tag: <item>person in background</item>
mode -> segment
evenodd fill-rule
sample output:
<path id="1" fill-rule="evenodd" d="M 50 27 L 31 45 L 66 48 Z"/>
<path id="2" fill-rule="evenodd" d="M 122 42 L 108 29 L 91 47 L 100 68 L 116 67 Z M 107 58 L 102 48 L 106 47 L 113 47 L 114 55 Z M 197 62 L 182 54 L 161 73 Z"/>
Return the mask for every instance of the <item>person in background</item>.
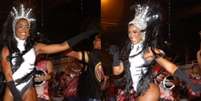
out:
<path id="1" fill-rule="evenodd" d="M 97 34 L 94 39 L 93 42 L 93 50 L 91 51 L 72 51 L 65 53 L 67 57 L 68 56 L 73 57 L 81 61 L 85 64 L 85 69 L 84 67 L 82 73 L 80 77 L 80 81 L 78 87 L 79 91 L 79 95 L 78 95 L 82 101 L 101 101 L 101 100 L 103 93 L 101 89 L 101 84 L 107 80 L 107 77 L 105 76 L 104 75 L 105 72 L 102 70 L 104 70 L 102 65 L 101 58 L 101 34 Z"/>
<path id="2" fill-rule="evenodd" d="M 63 91 L 64 97 L 64 101 L 77 101 L 79 100 L 78 93 L 78 89 L 79 77 L 81 73 L 81 71 L 83 67 L 82 63 L 76 59 L 71 57 L 67 57 L 67 59 L 63 61 L 67 62 L 66 63 L 66 65 L 62 68 L 64 68 L 65 76 L 64 74 L 61 78 L 60 84 Z"/>
<path id="3" fill-rule="evenodd" d="M 52 78 L 53 69 L 53 65 L 51 61 L 51 59 L 50 61 L 46 55 L 40 55 L 37 57 L 36 66 L 36 72 L 34 80 L 34 82 L 37 94 L 38 101 L 50 101 L 49 90 L 49 85 L 48 81 Z"/>

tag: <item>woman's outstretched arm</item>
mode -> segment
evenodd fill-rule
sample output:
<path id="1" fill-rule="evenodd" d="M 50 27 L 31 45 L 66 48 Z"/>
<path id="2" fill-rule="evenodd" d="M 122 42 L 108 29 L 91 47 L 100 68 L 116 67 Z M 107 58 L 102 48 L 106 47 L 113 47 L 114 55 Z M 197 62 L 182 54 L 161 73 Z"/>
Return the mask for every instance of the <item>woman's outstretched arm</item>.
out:
<path id="1" fill-rule="evenodd" d="M 51 54 L 61 52 L 66 50 L 72 47 L 81 41 L 88 38 L 93 35 L 97 34 L 98 30 L 91 30 L 84 32 L 71 38 L 67 40 L 62 43 L 54 44 L 49 44 L 49 45 L 41 43 L 37 43 L 35 46 L 35 50 L 37 54 Z"/>
<path id="2" fill-rule="evenodd" d="M 163 57 L 155 55 L 153 53 L 151 49 L 150 48 L 145 56 L 146 61 L 147 60 L 151 60 L 151 59 L 155 58 L 155 61 L 159 64 L 166 70 L 171 74 L 179 79 L 184 82 L 185 82 L 186 85 L 191 89 L 192 89 L 192 91 L 197 93 L 201 93 L 201 84 L 199 83 L 194 83 L 193 80 L 190 79 L 188 75 L 185 71 L 181 70 L 181 67 L 175 66 L 177 65 Z M 156 54 L 160 54 L 159 50 L 157 49 L 155 50 L 154 50 Z"/>

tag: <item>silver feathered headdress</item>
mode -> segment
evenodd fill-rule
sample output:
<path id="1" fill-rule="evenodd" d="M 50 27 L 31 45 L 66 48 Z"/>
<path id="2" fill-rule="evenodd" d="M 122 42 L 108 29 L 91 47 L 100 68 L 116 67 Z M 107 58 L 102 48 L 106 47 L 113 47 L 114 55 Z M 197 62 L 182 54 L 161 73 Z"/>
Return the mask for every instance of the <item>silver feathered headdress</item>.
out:
<path id="1" fill-rule="evenodd" d="M 153 15 L 149 15 L 150 9 L 151 8 L 147 5 L 142 5 L 138 4 L 135 9 L 135 14 L 134 19 L 129 22 L 129 25 L 132 24 L 139 28 L 141 30 L 145 30 L 147 27 L 149 21 L 153 19 L 156 19 L 160 16 L 157 14 Z"/>
<path id="2" fill-rule="evenodd" d="M 14 7 L 13 6 L 11 13 L 10 11 L 12 18 L 13 16 L 13 21 L 12 25 L 14 34 L 15 34 L 15 28 L 16 22 L 20 19 L 24 18 L 25 19 L 29 22 L 29 27 L 32 21 L 36 21 L 34 20 L 36 19 L 32 18 L 31 13 L 32 13 L 32 9 L 29 8 L 25 9 L 23 4 L 21 4 L 19 9 L 18 10 Z"/>
<path id="3" fill-rule="evenodd" d="M 157 14 L 151 14 L 155 11 L 151 11 L 153 10 L 147 5 L 146 4 L 142 5 L 138 4 L 135 8 L 135 15 L 133 20 L 132 20 L 127 24 L 132 25 L 133 25 L 140 29 L 141 31 L 142 38 L 142 42 L 146 41 L 145 40 L 145 35 L 147 31 L 146 29 L 148 25 L 148 21 L 149 22 L 153 21 L 159 18 L 159 15 Z"/>

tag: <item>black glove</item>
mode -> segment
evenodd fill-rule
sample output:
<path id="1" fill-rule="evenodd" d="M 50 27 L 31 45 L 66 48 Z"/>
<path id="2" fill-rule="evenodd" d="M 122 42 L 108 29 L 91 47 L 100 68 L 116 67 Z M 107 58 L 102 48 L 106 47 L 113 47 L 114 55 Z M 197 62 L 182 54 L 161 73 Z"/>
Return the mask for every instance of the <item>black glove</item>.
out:
<path id="1" fill-rule="evenodd" d="M 93 35 L 97 34 L 98 32 L 98 30 L 96 29 L 92 30 L 87 31 L 75 36 L 75 37 L 68 39 L 67 41 L 70 46 L 71 47 L 72 47 L 81 41 L 88 38 Z"/>
<path id="2" fill-rule="evenodd" d="M 175 71 L 175 72 L 174 76 L 177 77 L 182 81 L 186 83 L 188 87 L 191 87 L 189 88 L 193 90 L 192 91 L 197 93 L 201 93 L 201 84 L 197 83 L 193 83 L 193 81 L 189 78 L 187 74 L 179 68 Z"/>
<path id="3" fill-rule="evenodd" d="M 8 80 L 7 85 L 9 88 L 13 96 L 14 101 L 22 101 L 21 94 L 16 87 L 14 83 L 14 81 L 9 81 Z"/>
<path id="4" fill-rule="evenodd" d="M 109 53 L 113 56 L 113 66 L 118 66 L 120 63 L 119 48 L 117 46 L 113 45 L 111 45 L 109 49 Z"/>

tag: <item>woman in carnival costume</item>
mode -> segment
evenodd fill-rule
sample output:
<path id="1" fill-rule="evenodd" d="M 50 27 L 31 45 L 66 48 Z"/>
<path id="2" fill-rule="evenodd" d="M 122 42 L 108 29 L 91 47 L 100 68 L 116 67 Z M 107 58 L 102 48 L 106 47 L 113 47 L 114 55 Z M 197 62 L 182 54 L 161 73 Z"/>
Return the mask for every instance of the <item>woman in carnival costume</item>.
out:
<path id="1" fill-rule="evenodd" d="M 126 101 L 135 101 L 136 96 L 138 100 L 147 101 L 145 100 L 154 101 L 158 101 L 159 99 L 160 92 L 158 87 L 153 82 L 153 76 L 151 72 L 151 68 L 150 65 L 152 60 L 147 59 L 143 56 L 146 56 L 146 53 L 150 44 L 150 40 L 152 40 L 150 36 L 158 34 L 159 27 L 160 21 L 160 17 L 159 12 L 155 11 L 147 4 L 137 4 L 135 10 L 135 15 L 134 19 L 129 22 L 128 25 L 128 36 L 129 40 L 119 52 L 114 49 L 110 49 L 113 56 L 113 72 L 115 76 L 117 76 L 125 78 L 125 84 L 127 85 L 124 85 L 123 91 L 127 97 L 126 96 Z M 134 93 L 135 97 L 132 96 Z"/>
<path id="2" fill-rule="evenodd" d="M 117 49 L 110 49 L 113 56 L 113 73 L 118 79 L 117 78 L 117 84 L 123 83 L 122 82 L 122 80 L 125 80 L 125 84 L 123 89 L 125 93 L 126 97 L 127 96 L 125 101 L 159 101 L 160 95 L 160 91 L 158 86 L 154 83 L 154 79 L 155 77 L 153 72 L 152 71 L 152 66 L 151 66 L 154 62 L 152 61 L 155 61 L 171 74 L 176 77 L 183 81 L 187 84 L 187 86 L 191 88 L 193 92 L 200 93 L 201 91 L 201 87 L 199 83 L 193 83 L 193 81 L 189 79 L 189 77 L 179 68 L 177 66 L 166 59 L 162 57 L 165 53 L 161 50 L 155 48 L 155 40 L 158 35 L 159 31 L 160 19 L 160 13 L 157 11 L 160 9 L 156 9 L 154 5 L 144 4 L 137 4 L 135 8 L 135 16 L 133 20 L 128 23 L 128 34 L 129 40 L 123 48 L 122 48 L 120 52 L 119 53 Z M 135 97 L 131 97 L 129 96 L 133 94 L 134 91 L 135 93 Z M 118 82 L 119 79 L 120 82 Z"/>
<path id="3" fill-rule="evenodd" d="M 87 32 L 82 33 L 61 43 L 57 44 L 49 44 L 49 45 L 37 42 L 34 38 L 33 28 L 33 24 L 32 22 L 36 19 L 32 18 L 31 14 L 32 9 L 25 9 L 23 5 L 21 5 L 18 10 L 14 7 L 13 7 L 7 20 L 3 27 L 4 27 L 2 32 L 1 41 L 2 46 L 1 55 L 2 70 L 3 70 L 6 80 L 5 79 L 6 87 L 6 88 L 3 100 L 6 101 L 36 101 L 37 99 L 36 92 L 33 85 L 33 81 L 35 64 L 36 56 L 39 54 L 51 54 L 59 52 L 66 50 L 70 48 L 79 42 L 84 39 L 86 39 L 90 36 L 96 33 L 96 30 L 91 30 Z"/>

